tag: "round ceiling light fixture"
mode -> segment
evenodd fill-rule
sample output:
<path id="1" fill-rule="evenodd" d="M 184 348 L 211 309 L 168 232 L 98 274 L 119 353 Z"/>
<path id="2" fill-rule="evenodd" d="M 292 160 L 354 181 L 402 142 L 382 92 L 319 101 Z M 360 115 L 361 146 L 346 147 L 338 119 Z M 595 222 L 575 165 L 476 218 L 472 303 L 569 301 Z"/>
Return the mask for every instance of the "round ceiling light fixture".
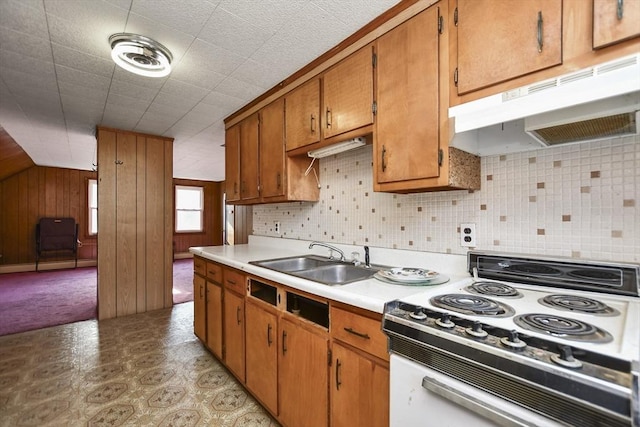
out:
<path id="1" fill-rule="evenodd" d="M 130 72 L 140 75 L 150 77 L 164 77 L 170 74 L 171 68 L 172 54 L 165 46 L 149 38 L 139 35 L 128 33 L 118 33 L 110 36 L 109 41 L 112 49 L 111 56 L 113 60 L 117 65 Z"/>

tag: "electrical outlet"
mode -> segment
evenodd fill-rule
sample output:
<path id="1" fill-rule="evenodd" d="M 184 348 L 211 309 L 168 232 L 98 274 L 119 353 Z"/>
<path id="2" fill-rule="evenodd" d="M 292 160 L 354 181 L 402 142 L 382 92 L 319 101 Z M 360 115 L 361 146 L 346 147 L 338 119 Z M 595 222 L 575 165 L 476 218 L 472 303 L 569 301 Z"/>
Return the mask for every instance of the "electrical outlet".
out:
<path id="1" fill-rule="evenodd" d="M 276 221 L 274 226 L 275 232 L 276 234 L 280 234 L 280 222 L 278 221 Z"/>
<path id="2" fill-rule="evenodd" d="M 476 247 L 476 223 L 461 223 L 460 226 L 460 245 L 463 247 Z"/>

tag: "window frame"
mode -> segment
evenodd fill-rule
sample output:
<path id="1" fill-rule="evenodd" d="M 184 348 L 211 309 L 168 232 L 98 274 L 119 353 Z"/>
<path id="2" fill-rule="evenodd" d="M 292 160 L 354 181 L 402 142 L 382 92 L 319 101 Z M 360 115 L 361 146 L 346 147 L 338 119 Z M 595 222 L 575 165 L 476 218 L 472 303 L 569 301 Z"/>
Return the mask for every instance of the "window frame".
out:
<path id="1" fill-rule="evenodd" d="M 97 178 L 88 178 L 87 181 L 87 236 L 92 237 L 96 237 L 98 233 L 98 182 Z M 95 232 L 92 231 L 92 227 L 94 224 L 92 213 L 95 209 L 96 214 L 95 219 Z M 91 202 L 94 190 L 96 203 L 95 208 Z"/>
<path id="2" fill-rule="evenodd" d="M 186 234 L 203 233 L 205 232 L 204 215 L 204 200 L 205 190 L 204 186 L 176 184 L 174 187 L 174 233 L 179 234 Z M 200 194 L 200 209 L 180 209 L 178 206 L 178 190 L 187 189 L 191 191 L 195 189 L 199 190 Z M 178 230 L 178 213 L 181 212 L 200 212 L 200 229 Z"/>

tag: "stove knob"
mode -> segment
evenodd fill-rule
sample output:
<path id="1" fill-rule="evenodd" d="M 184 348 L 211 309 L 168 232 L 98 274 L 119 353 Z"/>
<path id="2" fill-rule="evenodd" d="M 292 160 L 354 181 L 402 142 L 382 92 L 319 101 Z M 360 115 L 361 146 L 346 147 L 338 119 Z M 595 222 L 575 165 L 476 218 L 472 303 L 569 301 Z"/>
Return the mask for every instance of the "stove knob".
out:
<path id="1" fill-rule="evenodd" d="M 421 307 L 420 306 L 416 306 L 414 310 L 414 312 L 410 313 L 410 317 L 417 320 L 423 320 L 427 318 L 426 314 L 423 312 Z"/>
<path id="2" fill-rule="evenodd" d="M 489 334 L 483 329 L 482 328 L 482 324 L 478 321 L 474 321 L 472 327 L 466 328 L 466 333 L 475 337 L 482 338 L 486 337 Z"/>
<path id="3" fill-rule="evenodd" d="M 442 313 L 441 318 L 436 320 L 436 324 L 444 328 L 453 328 L 455 327 L 455 323 L 451 321 L 451 315 L 447 313 Z"/>
<path id="4" fill-rule="evenodd" d="M 582 367 L 582 363 L 574 358 L 573 356 L 571 347 L 566 345 L 558 346 L 559 354 L 555 354 L 551 356 L 551 360 L 557 364 L 566 367 L 576 369 Z"/>
<path id="5" fill-rule="evenodd" d="M 515 349 L 520 349 L 525 348 L 527 344 L 523 341 L 519 339 L 517 330 L 511 330 L 508 337 L 504 337 L 500 340 L 502 344 L 508 347 Z"/>

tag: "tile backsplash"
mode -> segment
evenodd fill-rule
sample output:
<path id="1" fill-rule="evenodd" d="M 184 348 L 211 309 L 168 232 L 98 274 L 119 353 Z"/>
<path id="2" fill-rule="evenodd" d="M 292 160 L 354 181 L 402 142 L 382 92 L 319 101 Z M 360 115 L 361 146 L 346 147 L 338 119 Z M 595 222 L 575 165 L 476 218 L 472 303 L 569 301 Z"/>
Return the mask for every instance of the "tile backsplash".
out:
<path id="1" fill-rule="evenodd" d="M 315 203 L 302 202 L 254 206 L 253 234 L 257 235 L 432 252 L 463 254 L 468 250 L 460 245 L 460 223 L 476 223 L 477 249 L 615 261 L 640 262 L 640 137 L 628 137 L 615 140 L 576 144 L 481 158 L 481 190 L 407 194 L 375 193 L 372 189 L 372 147 L 368 146 L 320 160 L 320 201 Z M 281 232 L 275 233 L 275 222 L 280 222 Z"/>

